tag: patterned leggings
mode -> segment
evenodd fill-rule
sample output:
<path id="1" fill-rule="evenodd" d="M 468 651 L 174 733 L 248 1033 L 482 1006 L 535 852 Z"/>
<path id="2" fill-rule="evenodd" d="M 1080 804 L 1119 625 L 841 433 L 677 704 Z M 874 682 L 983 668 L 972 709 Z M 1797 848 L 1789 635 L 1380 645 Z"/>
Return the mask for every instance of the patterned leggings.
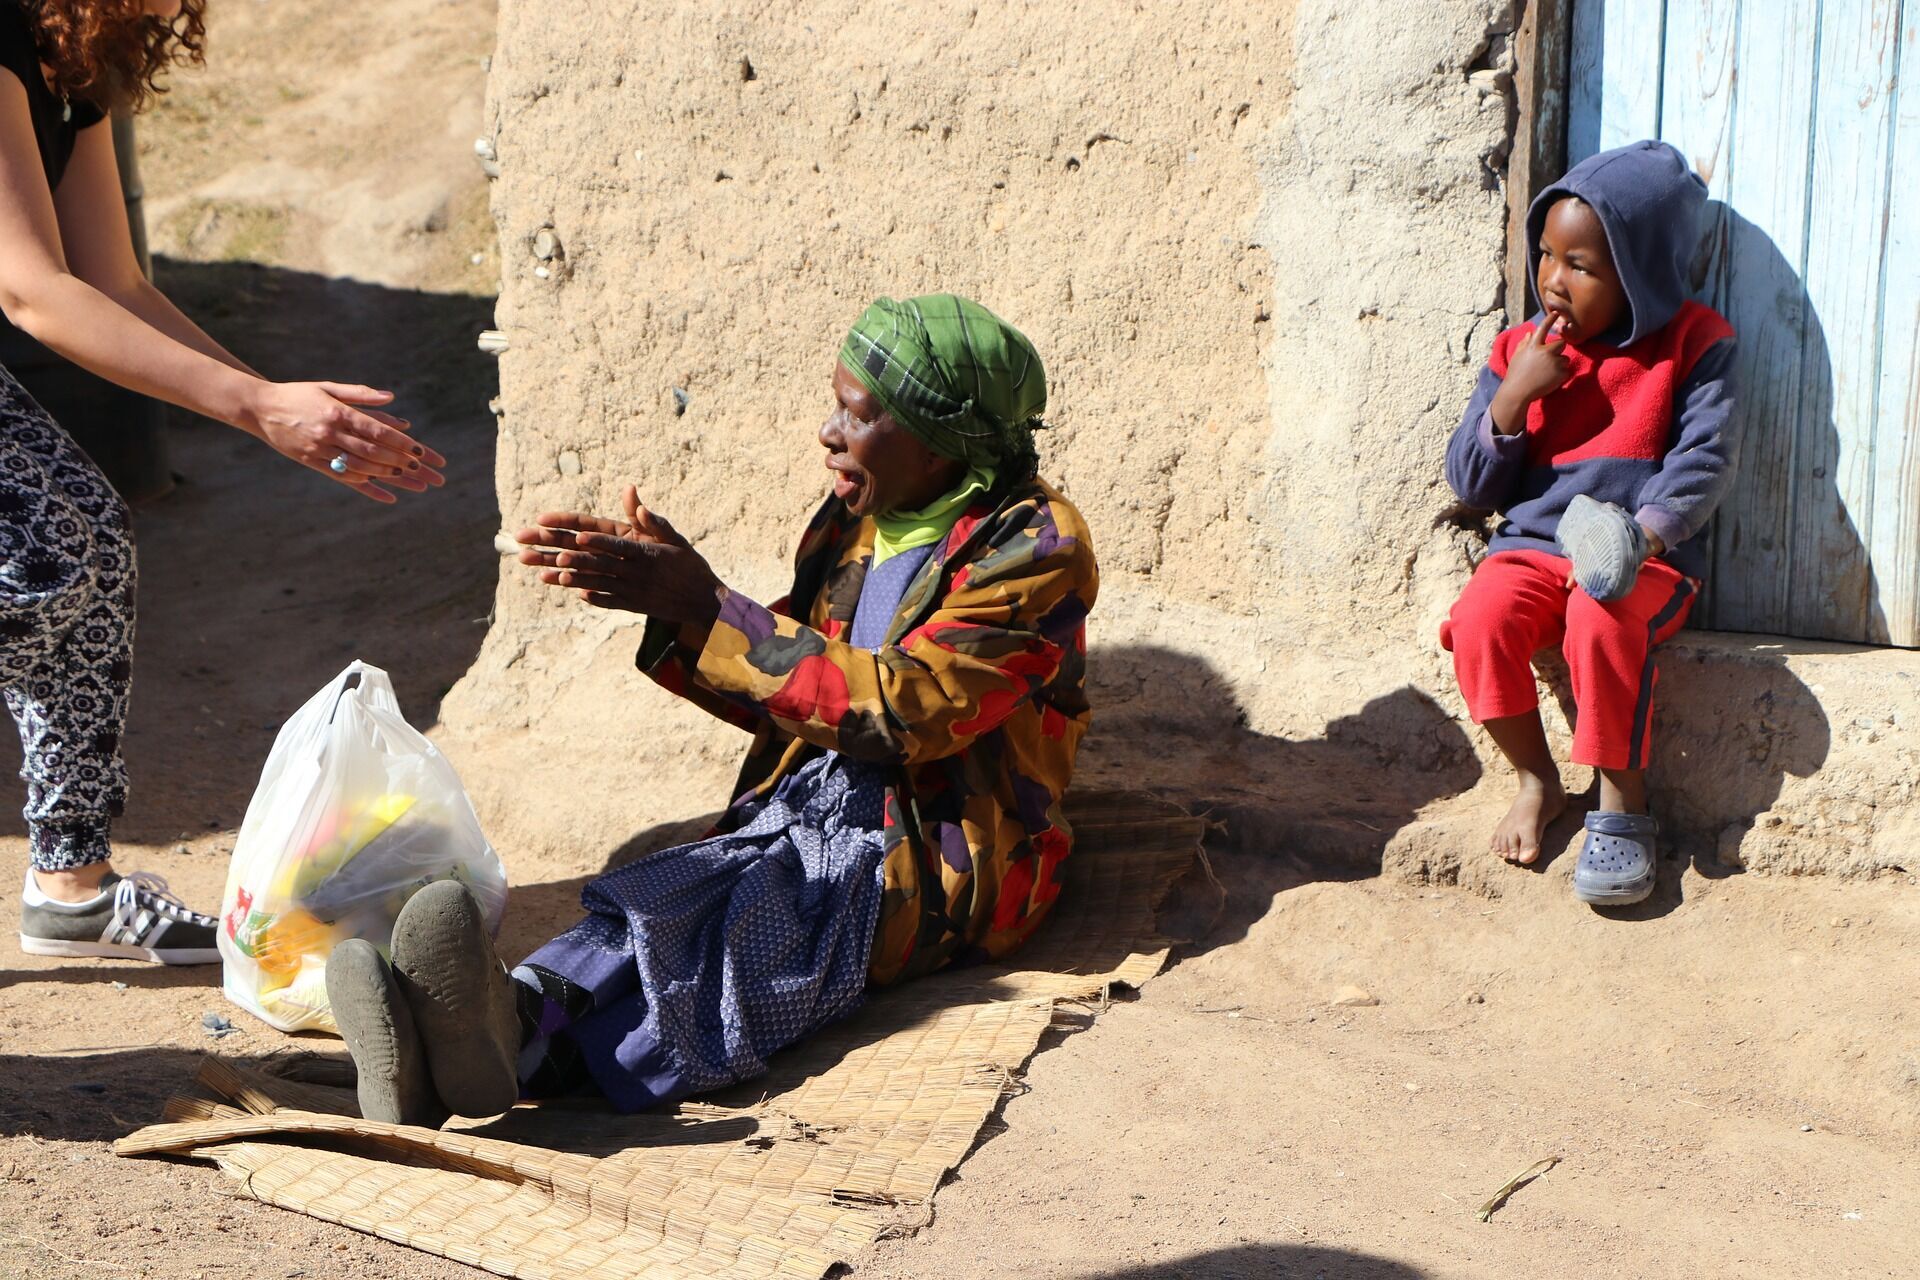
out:
<path id="1" fill-rule="evenodd" d="M 70 869 L 109 858 L 109 826 L 125 805 L 126 774 L 120 751 L 131 669 L 136 568 L 128 508 L 94 464 L 4 368 L 0 368 L 0 687 L 21 734 L 32 866 L 47 871 Z"/>

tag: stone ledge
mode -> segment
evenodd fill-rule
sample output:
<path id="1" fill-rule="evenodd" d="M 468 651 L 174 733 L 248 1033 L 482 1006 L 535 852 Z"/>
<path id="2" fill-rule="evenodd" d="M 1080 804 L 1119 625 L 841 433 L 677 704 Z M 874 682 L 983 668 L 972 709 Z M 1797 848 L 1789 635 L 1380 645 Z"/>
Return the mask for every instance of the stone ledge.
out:
<path id="1" fill-rule="evenodd" d="M 1920 775 L 1920 652 L 1727 633 L 1687 632 L 1664 649 L 1655 808 L 1684 845 L 1724 866 L 1793 874 L 1879 875 L 1920 869 L 1920 814 L 1913 806 L 1915 779 Z"/>

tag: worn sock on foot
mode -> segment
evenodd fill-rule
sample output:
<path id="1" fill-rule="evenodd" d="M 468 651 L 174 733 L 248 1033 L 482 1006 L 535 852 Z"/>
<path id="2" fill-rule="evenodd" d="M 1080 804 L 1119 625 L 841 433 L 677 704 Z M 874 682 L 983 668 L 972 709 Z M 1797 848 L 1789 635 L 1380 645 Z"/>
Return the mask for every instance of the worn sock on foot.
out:
<path id="1" fill-rule="evenodd" d="M 455 1114 L 470 1117 L 490 1116 L 509 1109 L 518 1098 L 517 1062 L 522 1039 L 516 987 L 495 954 L 481 908 L 462 884 L 443 880 L 419 890 L 401 910 L 395 924 L 392 947 L 396 982 L 413 1015 L 438 1095 Z"/>
<path id="2" fill-rule="evenodd" d="M 354 1061 L 358 1076 L 357 1091 L 363 1117 L 373 1121 L 438 1127 L 449 1115 L 435 1092 L 411 1014 L 377 948 L 363 939 L 349 939 L 338 944 L 330 955 L 324 972 L 332 1015 Z"/>

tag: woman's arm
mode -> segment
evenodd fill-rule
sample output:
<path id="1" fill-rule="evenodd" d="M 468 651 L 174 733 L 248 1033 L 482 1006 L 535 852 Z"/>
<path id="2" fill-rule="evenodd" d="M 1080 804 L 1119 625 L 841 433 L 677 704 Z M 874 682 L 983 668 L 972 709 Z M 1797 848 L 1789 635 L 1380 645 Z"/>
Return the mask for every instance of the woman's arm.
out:
<path id="1" fill-rule="evenodd" d="M 144 275 L 134 252 L 109 121 L 83 130 L 59 188 L 52 193 L 62 244 L 71 273 L 141 320 L 178 343 L 254 379 L 261 375 L 227 350 L 176 308 Z"/>
<path id="2" fill-rule="evenodd" d="M 956 573 L 950 590 L 927 622 L 879 653 L 850 645 L 723 587 L 689 544 L 649 512 L 629 521 L 636 536 L 616 536 L 588 518 L 555 513 L 541 517 L 541 528 L 521 531 L 522 562 L 542 569 L 542 582 L 580 590 L 590 604 L 650 614 L 650 630 L 677 624 L 675 674 L 679 682 L 746 713 L 736 723 L 770 722 L 795 737 L 860 759 L 914 764 L 955 754 L 998 725 L 1051 682 L 1082 637 L 1082 626 L 1098 590 L 1094 557 L 1077 524 L 1062 530 L 1047 503 L 1026 507 L 1026 525 L 1000 531 L 991 550 Z"/>
<path id="3" fill-rule="evenodd" d="M 441 480 L 436 469 L 445 459 L 415 443 L 390 421 L 382 422 L 351 406 L 387 404 L 391 395 L 365 387 L 331 383 L 276 384 L 170 335 L 121 304 L 76 272 L 75 263 L 107 280 L 122 280 L 133 263 L 108 126 L 104 123 L 82 131 L 57 201 L 45 182 L 23 85 L 12 72 L 0 68 L 0 308 L 13 323 L 57 353 L 106 379 L 247 431 L 293 459 L 376 500 L 393 501 L 383 484 L 417 492 Z M 337 455 L 347 456 L 349 472 L 335 475 L 327 465 Z M 116 236 L 126 244 L 123 261 L 107 239 Z M 70 236 L 63 235 L 62 210 L 74 218 Z"/>

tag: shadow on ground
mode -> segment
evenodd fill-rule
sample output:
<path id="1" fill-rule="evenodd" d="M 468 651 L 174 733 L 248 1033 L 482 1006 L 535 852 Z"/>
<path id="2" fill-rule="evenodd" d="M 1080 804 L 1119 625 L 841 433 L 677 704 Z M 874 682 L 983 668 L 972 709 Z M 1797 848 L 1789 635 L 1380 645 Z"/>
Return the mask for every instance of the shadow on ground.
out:
<path id="1" fill-rule="evenodd" d="M 1480 778 L 1480 766 L 1463 727 L 1426 694 L 1409 685 L 1375 697 L 1312 739 L 1289 739 L 1253 732 L 1225 677 L 1203 659 L 1161 647 L 1125 645 L 1099 648 L 1089 656 L 1090 694 L 1097 712 L 1075 785 L 1142 788 L 1177 800 L 1213 823 L 1206 845 L 1219 886 L 1219 921 L 1198 940 L 1175 954 L 1184 958 L 1239 941 L 1282 891 L 1315 881 L 1347 881 L 1378 876 L 1387 844 L 1432 802 L 1470 790 Z M 1179 916 L 1204 911 L 1205 887 L 1191 879 L 1177 888 L 1169 910 Z"/>
<path id="2" fill-rule="evenodd" d="M 1400 1262 L 1341 1249 L 1281 1244 L 1244 1244 L 1179 1258 L 1082 1275 L 1076 1280 L 1421 1280 L 1427 1273 Z"/>
<path id="3" fill-rule="evenodd" d="M 0 1137 L 27 1135 L 46 1141 L 107 1143 L 159 1119 L 169 1097 L 192 1091 L 192 1082 L 207 1054 L 200 1050 L 166 1045 L 102 1047 L 102 1051 L 49 1054 L 0 1055 L 0 1070 L 8 1084 L 0 1096 Z M 97 1034 L 101 1042 L 122 1041 L 138 1035 L 138 1024 L 102 1021 Z M 209 1007 L 217 1007 L 218 991 L 208 990 Z M 208 1039 L 209 1051 L 217 1044 Z"/>

